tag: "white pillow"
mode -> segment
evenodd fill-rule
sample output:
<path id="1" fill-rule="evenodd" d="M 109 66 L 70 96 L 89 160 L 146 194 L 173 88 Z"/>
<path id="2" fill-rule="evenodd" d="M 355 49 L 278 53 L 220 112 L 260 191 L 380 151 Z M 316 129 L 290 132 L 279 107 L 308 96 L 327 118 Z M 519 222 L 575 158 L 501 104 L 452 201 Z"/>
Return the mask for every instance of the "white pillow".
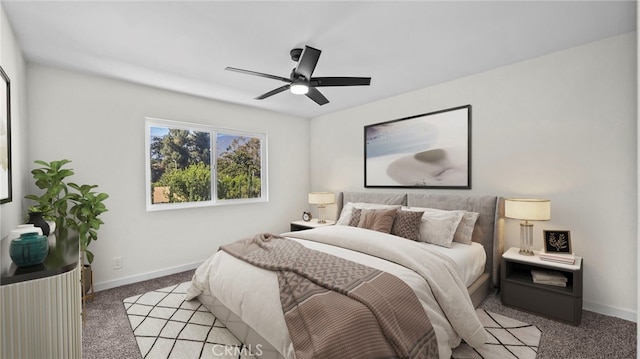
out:
<path id="1" fill-rule="evenodd" d="M 404 210 L 424 211 L 420 226 L 420 234 L 419 241 L 438 245 L 449 248 L 450 247 L 457 229 L 466 211 L 461 210 L 447 211 L 438 209 L 411 207 Z"/>
<path id="2" fill-rule="evenodd" d="M 470 245 L 472 242 L 472 237 L 476 222 L 479 217 L 479 212 L 472 212 L 461 210 L 450 211 L 431 208 L 413 207 L 402 207 L 406 210 L 438 212 L 436 211 L 445 212 L 457 212 L 461 211 L 465 213 L 464 214 L 454 234 L 453 241 L 461 243 Z"/>
<path id="3" fill-rule="evenodd" d="M 389 205 L 369 203 L 364 203 L 356 202 L 358 203 L 347 202 L 343 207 L 339 218 L 336 222 L 337 225 L 349 225 L 353 208 L 366 209 L 381 209 L 400 208 L 400 205 Z"/>
<path id="4" fill-rule="evenodd" d="M 459 225 L 454 235 L 454 241 L 465 244 L 471 245 L 473 232 L 476 223 L 480 213 L 474 212 L 469 212 L 465 212 Z"/>

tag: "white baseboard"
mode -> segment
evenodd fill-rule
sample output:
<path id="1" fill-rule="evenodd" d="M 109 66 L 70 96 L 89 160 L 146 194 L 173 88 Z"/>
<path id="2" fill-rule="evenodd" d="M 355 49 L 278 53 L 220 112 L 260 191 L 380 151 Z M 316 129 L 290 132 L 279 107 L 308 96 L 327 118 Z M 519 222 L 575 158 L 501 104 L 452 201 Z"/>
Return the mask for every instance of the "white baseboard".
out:
<path id="1" fill-rule="evenodd" d="M 583 310 L 590 311 L 609 316 L 615 317 L 634 322 L 637 322 L 637 313 L 631 310 L 619 308 L 588 301 L 583 301 Z"/>
<path id="2" fill-rule="evenodd" d="M 94 283 L 94 291 L 98 292 L 109 289 L 121 286 L 135 283 L 160 277 L 195 269 L 204 262 L 201 261 L 160 270 L 118 279 L 99 283 Z"/>

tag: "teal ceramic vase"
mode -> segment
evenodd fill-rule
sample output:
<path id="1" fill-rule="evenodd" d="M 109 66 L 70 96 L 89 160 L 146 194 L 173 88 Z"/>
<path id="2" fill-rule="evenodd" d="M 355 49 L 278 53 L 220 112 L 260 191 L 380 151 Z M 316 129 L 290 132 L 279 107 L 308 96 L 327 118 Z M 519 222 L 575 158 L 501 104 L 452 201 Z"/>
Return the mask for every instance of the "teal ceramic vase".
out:
<path id="1" fill-rule="evenodd" d="M 10 256 L 12 260 L 18 268 L 37 265 L 42 263 L 47 256 L 49 247 L 47 237 L 36 232 L 28 232 L 20 235 L 20 238 L 12 240 L 10 244 Z"/>

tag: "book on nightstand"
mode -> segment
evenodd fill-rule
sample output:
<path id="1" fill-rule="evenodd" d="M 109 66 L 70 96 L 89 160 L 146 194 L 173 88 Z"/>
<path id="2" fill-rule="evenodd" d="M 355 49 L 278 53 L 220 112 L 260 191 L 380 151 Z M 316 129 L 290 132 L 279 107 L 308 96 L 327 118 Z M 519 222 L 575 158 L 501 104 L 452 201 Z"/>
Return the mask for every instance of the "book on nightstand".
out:
<path id="1" fill-rule="evenodd" d="M 542 251 L 538 254 L 541 260 L 550 261 L 559 263 L 570 264 L 575 264 L 576 258 L 574 254 L 570 254 L 550 253 Z"/>
<path id="2" fill-rule="evenodd" d="M 556 271 L 535 270 L 531 270 L 532 279 L 534 283 L 541 284 L 557 286 L 562 287 L 566 287 L 568 279 L 561 273 Z"/>

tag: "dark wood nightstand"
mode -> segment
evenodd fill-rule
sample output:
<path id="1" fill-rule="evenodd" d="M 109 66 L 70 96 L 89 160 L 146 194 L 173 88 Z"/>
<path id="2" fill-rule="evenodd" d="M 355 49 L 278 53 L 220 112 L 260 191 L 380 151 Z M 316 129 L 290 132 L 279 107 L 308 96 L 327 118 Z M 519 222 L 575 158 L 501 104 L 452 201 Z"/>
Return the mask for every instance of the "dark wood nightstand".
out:
<path id="1" fill-rule="evenodd" d="M 511 248 L 502 255 L 501 272 L 501 298 L 502 304 L 538 314 L 554 319 L 576 325 L 580 324 L 582 313 L 583 272 L 582 258 L 578 257 L 573 265 L 541 260 L 536 250 L 534 256 L 519 255 L 519 248 Z M 559 272 L 567 278 L 566 288 L 545 284 L 534 283 L 530 271 L 534 269 Z"/>
<path id="2" fill-rule="evenodd" d="M 308 222 L 301 220 L 299 220 L 291 222 L 290 227 L 290 231 L 296 231 L 310 229 L 325 226 L 335 225 L 335 221 L 331 221 L 327 220 L 326 223 L 318 223 L 318 219 L 312 219 L 312 220 Z"/>

